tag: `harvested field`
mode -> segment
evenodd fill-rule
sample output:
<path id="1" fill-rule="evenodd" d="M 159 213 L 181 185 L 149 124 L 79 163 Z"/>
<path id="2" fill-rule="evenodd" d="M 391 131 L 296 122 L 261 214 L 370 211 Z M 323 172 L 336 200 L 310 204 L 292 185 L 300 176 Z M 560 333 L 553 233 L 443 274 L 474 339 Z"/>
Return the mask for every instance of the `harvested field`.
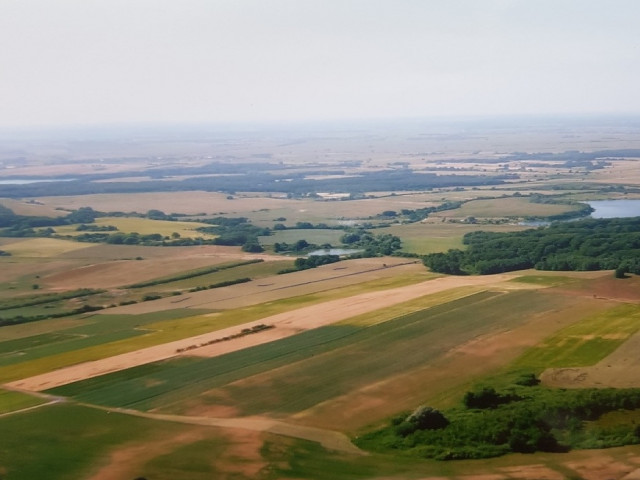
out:
<path id="1" fill-rule="evenodd" d="M 211 290 L 189 293 L 180 304 L 180 308 L 193 308 L 219 310 L 234 309 L 327 290 L 337 290 L 346 286 L 384 278 L 390 278 L 409 273 L 427 273 L 423 265 L 411 260 L 396 258 L 373 258 L 367 259 L 350 260 L 303 271 L 270 277 L 238 285 Z M 110 309 L 107 313 L 139 314 L 160 311 L 175 307 L 175 297 Z"/>
<path id="2" fill-rule="evenodd" d="M 510 279 L 511 275 L 503 275 L 476 277 L 443 277 L 411 286 L 362 294 L 352 297 L 339 299 L 261 319 L 261 323 L 273 324 L 277 329 L 281 328 L 290 329 L 291 334 L 331 324 L 361 314 L 413 299 L 422 296 L 466 285 L 490 285 Z M 139 350 L 130 353 L 60 369 L 49 373 L 11 383 L 12 387 L 27 390 L 43 390 L 116 371 L 177 356 L 177 349 L 209 341 L 213 334 L 206 334 Z M 253 326 L 249 324 L 216 331 L 213 335 L 217 337 L 236 333 L 239 329 Z M 256 334 L 241 339 L 254 345 L 263 343 L 261 334 Z M 231 349 L 238 344 L 237 349 L 249 347 L 247 343 L 229 342 L 229 346 L 223 346 Z M 224 344 L 216 344 L 217 349 Z"/>
<path id="3" fill-rule="evenodd" d="M 49 206 L 43 205 L 36 202 L 12 199 L 8 198 L 0 198 L 0 205 L 1 205 L 10 209 L 17 215 L 32 216 L 37 216 L 56 217 L 65 216 L 68 212 L 57 210 Z"/>
<path id="4" fill-rule="evenodd" d="M 603 298 L 610 299 L 622 302 L 629 302 L 640 303 L 640 276 L 632 275 L 624 279 L 620 279 L 614 278 L 613 272 L 593 272 L 595 277 L 597 273 L 598 279 L 586 282 L 579 282 L 568 285 L 561 291 L 570 294 L 584 296 L 593 296 L 599 298 Z"/>
<path id="5" fill-rule="evenodd" d="M 213 254 L 194 254 L 181 256 L 176 255 L 172 258 L 158 258 L 142 259 L 138 261 L 124 260 L 118 260 L 88 265 L 43 277 L 42 281 L 49 287 L 59 289 L 90 288 L 113 288 L 151 280 L 205 267 L 226 264 L 236 255 L 219 255 Z M 237 256 L 239 261 L 260 257 L 256 255 Z"/>
<path id="6" fill-rule="evenodd" d="M 2 249 L 8 252 L 13 256 L 18 257 L 47 258 L 57 257 L 63 254 L 80 250 L 86 249 L 92 246 L 91 244 L 80 243 L 67 240 L 63 240 L 51 238 L 29 238 L 5 244 Z"/>

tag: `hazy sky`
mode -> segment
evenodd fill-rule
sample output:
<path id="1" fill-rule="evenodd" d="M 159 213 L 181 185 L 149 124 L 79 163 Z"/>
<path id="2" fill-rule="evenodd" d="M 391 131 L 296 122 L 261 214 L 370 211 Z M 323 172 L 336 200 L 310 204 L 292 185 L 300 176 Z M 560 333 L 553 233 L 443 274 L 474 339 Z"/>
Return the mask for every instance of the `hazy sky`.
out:
<path id="1" fill-rule="evenodd" d="M 129 122 L 208 122 L 389 117 L 562 113 L 640 113 L 640 0 L 0 0 L 0 126 Z"/>

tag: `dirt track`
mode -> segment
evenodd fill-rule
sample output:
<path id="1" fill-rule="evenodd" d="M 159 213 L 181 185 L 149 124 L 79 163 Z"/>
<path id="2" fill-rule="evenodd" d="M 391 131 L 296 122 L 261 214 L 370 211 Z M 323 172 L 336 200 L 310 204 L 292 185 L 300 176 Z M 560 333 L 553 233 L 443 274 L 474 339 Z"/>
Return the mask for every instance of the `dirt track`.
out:
<path id="1" fill-rule="evenodd" d="M 319 304 L 264 318 L 257 321 L 220 330 L 95 361 L 75 365 L 10 383 L 8 386 L 30 391 L 39 391 L 97 376 L 177 356 L 177 350 L 210 341 L 214 339 L 238 333 L 244 328 L 249 328 L 259 323 L 274 325 L 274 329 L 196 349 L 194 353 L 198 355 L 216 356 L 268 342 L 307 330 L 331 324 L 358 315 L 414 299 L 426 295 L 436 293 L 458 287 L 497 284 L 515 276 L 507 274 L 476 277 L 442 277 L 413 285 L 381 291 L 370 292 Z"/>
<path id="2" fill-rule="evenodd" d="M 334 450 L 352 454 L 363 455 L 368 455 L 354 445 L 346 435 L 342 433 L 325 429 L 291 424 L 265 417 L 217 418 L 162 414 L 158 414 L 120 408 L 106 408 L 87 405 L 92 408 L 98 408 L 102 410 L 158 420 L 187 424 L 250 430 L 270 433 L 313 441 L 319 443 L 329 450 Z"/>

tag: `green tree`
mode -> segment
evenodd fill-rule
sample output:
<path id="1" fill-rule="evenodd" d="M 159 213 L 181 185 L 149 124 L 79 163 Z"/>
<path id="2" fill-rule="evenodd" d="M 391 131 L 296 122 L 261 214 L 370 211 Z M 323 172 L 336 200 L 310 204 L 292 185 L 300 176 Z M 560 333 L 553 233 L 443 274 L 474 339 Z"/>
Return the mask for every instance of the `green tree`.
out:
<path id="1" fill-rule="evenodd" d="M 439 411 L 431 407 L 425 406 L 420 406 L 407 417 L 406 421 L 415 425 L 417 429 L 426 430 L 435 430 L 444 428 L 449 424 L 449 420 Z"/>

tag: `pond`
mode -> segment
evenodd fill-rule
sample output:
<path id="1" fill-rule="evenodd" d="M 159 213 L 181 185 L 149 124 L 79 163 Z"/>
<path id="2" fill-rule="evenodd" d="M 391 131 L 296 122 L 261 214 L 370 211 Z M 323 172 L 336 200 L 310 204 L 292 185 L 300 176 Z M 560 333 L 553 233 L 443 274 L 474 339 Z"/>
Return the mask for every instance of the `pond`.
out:
<path id="1" fill-rule="evenodd" d="M 349 255 L 361 252 L 363 250 L 351 249 L 347 249 L 334 248 L 330 249 L 322 249 L 313 251 L 308 254 L 309 256 L 332 255 L 338 255 L 340 256 L 345 255 Z"/>

